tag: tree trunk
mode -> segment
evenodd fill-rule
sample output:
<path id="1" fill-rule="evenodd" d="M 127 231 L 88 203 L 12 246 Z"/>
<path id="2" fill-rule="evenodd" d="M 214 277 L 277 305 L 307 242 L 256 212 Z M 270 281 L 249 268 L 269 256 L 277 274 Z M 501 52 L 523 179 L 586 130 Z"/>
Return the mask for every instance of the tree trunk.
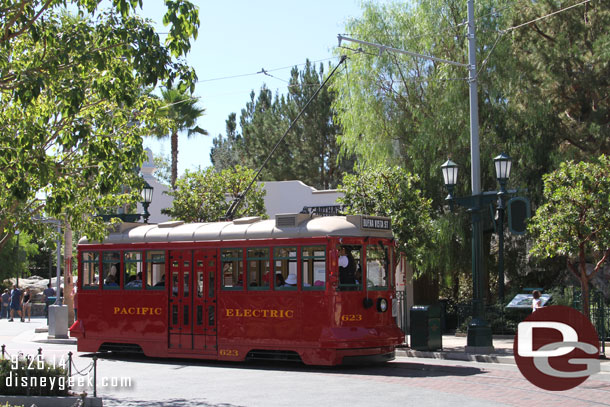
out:
<path id="1" fill-rule="evenodd" d="M 73 291 L 72 264 L 72 231 L 68 219 L 66 219 L 64 230 L 64 301 L 64 305 L 67 305 L 68 309 L 68 329 L 74 322 L 75 314 L 74 314 Z"/>
<path id="2" fill-rule="evenodd" d="M 589 289 L 589 277 L 586 272 L 586 261 L 584 244 L 581 243 L 579 253 L 579 262 L 581 289 L 581 295 L 582 311 L 585 316 L 590 319 Z"/>
<path id="3" fill-rule="evenodd" d="M 172 190 L 175 190 L 175 186 L 177 178 L 177 174 L 178 170 L 177 171 L 178 155 L 178 132 L 172 132 L 171 139 L 171 184 Z"/>

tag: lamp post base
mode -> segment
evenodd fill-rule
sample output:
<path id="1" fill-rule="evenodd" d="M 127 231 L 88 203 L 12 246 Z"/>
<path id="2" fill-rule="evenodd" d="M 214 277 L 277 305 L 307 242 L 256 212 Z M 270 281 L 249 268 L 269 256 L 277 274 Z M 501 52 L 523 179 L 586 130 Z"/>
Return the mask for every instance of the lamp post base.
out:
<path id="1" fill-rule="evenodd" d="M 494 351 L 492 339 L 492 331 L 490 326 L 486 322 L 479 319 L 474 319 L 468 324 L 467 337 L 467 341 L 466 352 L 471 353 L 490 353 Z"/>

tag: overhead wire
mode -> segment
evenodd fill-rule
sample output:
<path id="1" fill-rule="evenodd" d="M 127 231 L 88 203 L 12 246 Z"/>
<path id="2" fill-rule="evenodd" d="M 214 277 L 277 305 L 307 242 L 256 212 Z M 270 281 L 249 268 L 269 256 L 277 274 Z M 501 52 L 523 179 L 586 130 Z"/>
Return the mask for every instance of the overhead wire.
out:
<path id="1" fill-rule="evenodd" d="M 509 28 L 508 29 L 500 30 L 500 32 L 506 33 L 536 22 L 547 18 L 576 7 L 590 2 L 593 0 L 585 0 L 580 2 L 556 11 L 550 13 L 532 20 Z"/>
<path id="2" fill-rule="evenodd" d="M 253 76 L 263 74 L 268 76 L 272 75 L 267 75 L 269 72 L 273 72 L 281 70 L 290 69 L 297 67 L 306 65 L 306 63 L 302 63 L 283 67 L 268 69 L 262 69 L 261 71 L 222 77 L 207 79 L 198 80 L 197 83 L 202 83 L 223 80 L 229 79 L 233 79 L 248 76 Z M 340 57 L 330 57 L 332 58 L 321 59 L 310 62 L 312 64 L 316 64 L 320 62 L 324 62 L 335 59 Z"/>
<path id="3" fill-rule="evenodd" d="M 507 33 L 531 24 L 593 1 L 594 0 L 584 0 L 580 2 L 563 8 L 526 22 L 506 29 L 496 30 L 499 35 L 497 37 L 487 56 L 482 62 L 477 74 L 478 75 L 489 60 L 498 43 Z M 269 69 L 262 68 L 260 71 L 199 80 L 195 83 L 203 83 L 240 78 L 249 76 L 264 75 L 289 84 L 288 87 L 298 86 L 296 85 L 290 85 L 290 81 L 278 77 L 269 73 L 305 65 L 304 63 L 287 66 Z M 477 20 L 493 15 L 498 15 L 512 6 L 508 5 L 500 9 L 495 10 L 483 15 L 477 16 Z M 361 48 L 356 49 L 343 46 L 338 47 L 353 52 L 373 56 L 377 56 L 378 54 L 365 51 Z M 440 31 L 435 32 L 435 34 L 443 33 L 467 25 L 467 20 L 458 24 L 450 26 Z M 336 56 L 328 58 L 316 60 L 310 63 L 314 64 L 340 58 Z M 410 40 L 415 40 L 430 35 L 430 31 L 410 38 Z M 437 80 L 466 80 L 466 78 L 446 78 L 444 79 L 434 79 Z M 187 99 L 173 104 L 181 103 L 190 101 Z M 166 108 L 174 104 L 162 106 L 162 108 Z M 167 33 L 157 33 L 161 35 Z M 314 84 L 304 86 L 314 86 Z"/>

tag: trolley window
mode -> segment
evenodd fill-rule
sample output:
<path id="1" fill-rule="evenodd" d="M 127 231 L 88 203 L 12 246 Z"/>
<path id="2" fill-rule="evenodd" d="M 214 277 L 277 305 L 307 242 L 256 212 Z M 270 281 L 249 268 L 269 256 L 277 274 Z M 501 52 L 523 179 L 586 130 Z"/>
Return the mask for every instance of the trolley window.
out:
<path id="1" fill-rule="evenodd" d="M 326 248 L 323 246 L 310 246 L 306 247 L 303 247 L 301 256 L 302 262 L 302 285 L 304 290 L 324 290 L 326 281 Z"/>
<path id="2" fill-rule="evenodd" d="M 124 265 L 124 278 L 125 284 L 124 288 L 132 290 L 135 289 L 142 289 L 143 263 L 143 256 L 142 252 L 136 251 L 138 252 L 125 252 L 123 261 Z"/>
<path id="3" fill-rule="evenodd" d="M 362 289 L 362 268 L 361 264 L 362 254 L 362 245 L 344 245 L 340 247 L 339 266 L 339 289 L 345 291 L 356 291 Z"/>
<path id="4" fill-rule="evenodd" d="M 82 271 L 81 275 L 82 279 L 82 289 L 99 289 L 99 252 L 82 252 L 82 259 L 81 263 Z"/>
<path id="5" fill-rule="evenodd" d="M 388 288 L 388 267 L 390 263 L 389 252 L 387 248 L 380 244 L 380 245 L 367 245 L 366 260 L 367 287 L 372 290 L 384 290 Z"/>
<path id="6" fill-rule="evenodd" d="M 269 248 L 247 248 L 247 263 L 248 267 L 247 282 L 249 290 L 268 290 L 270 286 L 270 271 Z"/>
<path id="7" fill-rule="evenodd" d="M 225 290 L 243 290 L 243 253 L 242 249 L 224 249 L 221 251 L 222 271 L 222 288 Z"/>
<path id="8" fill-rule="evenodd" d="M 276 247 L 274 250 L 274 256 L 273 256 L 275 280 L 274 281 L 274 286 L 276 290 L 296 290 L 296 281 L 298 260 L 297 259 L 297 247 Z M 286 279 L 290 282 L 294 281 L 294 283 L 289 285 L 286 284 Z M 287 278 L 290 274 L 294 277 Z"/>
<path id="9" fill-rule="evenodd" d="M 120 288 L 120 252 L 116 251 L 106 251 L 102 253 L 102 264 L 103 286 L 104 289 L 115 290 Z"/>
<path id="10" fill-rule="evenodd" d="M 158 290 L 164 290 L 166 278 L 165 271 L 165 251 L 146 251 L 146 285 L 147 289 Z"/>

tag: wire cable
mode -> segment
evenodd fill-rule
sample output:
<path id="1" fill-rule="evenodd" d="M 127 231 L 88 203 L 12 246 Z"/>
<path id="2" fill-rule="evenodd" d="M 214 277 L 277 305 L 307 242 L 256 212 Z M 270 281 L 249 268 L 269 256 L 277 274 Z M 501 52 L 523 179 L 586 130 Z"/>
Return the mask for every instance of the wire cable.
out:
<path id="1" fill-rule="evenodd" d="M 316 98 L 319 93 L 333 76 L 337 70 L 347 58 L 344 54 L 340 60 L 339 64 L 332 70 L 328 76 L 316 91 L 309 99 L 293 121 L 291 123 L 281 138 L 277 142 L 260 167 L 250 183 L 243 193 L 238 195 L 236 199 L 234 200 L 225 214 L 224 218 L 227 220 L 232 220 L 233 216 L 243 199 L 249 191 L 267 163 L 293 127 L 305 111 L 311 102 Z"/>
<path id="2" fill-rule="evenodd" d="M 268 73 L 271 72 L 288 69 L 292 69 L 292 68 L 306 65 L 306 63 L 302 63 L 300 64 L 296 64 L 288 66 L 270 69 L 260 71 L 251 73 L 240 74 L 229 76 L 198 80 L 197 83 L 202 83 L 223 80 L 232 79 L 249 76 L 253 76 L 263 74 L 269 76 Z M 320 62 L 324 62 L 336 59 L 340 57 L 330 57 L 332 58 L 321 59 L 310 62 L 312 64 L 316 64 Z"/>
<path id="3" fill-rule="evenodd" d="M 568 10 L 587 3 L 591 2 L 593 0 L 584 0 L 584 1 L 564 8 L 548 14 L 537 18 L 533 20 L 509 28 L 504 30 L 498 31 L 504 34 L 517 29 L 536 22 L 547 18 Z"/>

